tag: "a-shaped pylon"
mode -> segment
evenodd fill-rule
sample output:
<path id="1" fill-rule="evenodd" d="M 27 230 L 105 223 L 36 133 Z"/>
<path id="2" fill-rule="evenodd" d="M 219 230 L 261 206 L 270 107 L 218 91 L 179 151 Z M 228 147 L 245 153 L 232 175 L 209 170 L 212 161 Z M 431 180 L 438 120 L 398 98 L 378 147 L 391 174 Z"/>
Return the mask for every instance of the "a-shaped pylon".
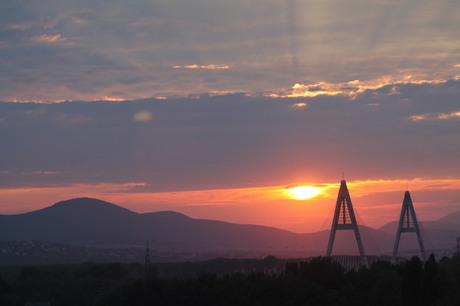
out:
<path id="1" fill-rule="evenodd" d="M 350 195 L 345 180 L 342 180 L 337 199 L 335 211 L 331 229 L 330 234 L 326 256 L 331 256 L 336 233 L 337 230 L 353 230 L 357 244 L 361 259 L 362 265 L 368 267 L 368 262 L 365 253 L 359 229 L 354 212 Z"/>
<path id="2" fill-rule="evenodd" d="M 400 239 L 402 233 L 416 233 L 418 241 L 420 248 L 422 259 L 426 261 L 426 253 L 415 212 L 413 204 L 409 191 L 406 191 L 404 196 L 401 213 L 398 225 L 394 247 L 392 257 L 392 262 L 396 264 L 396 258 L 398 251 Z"/>

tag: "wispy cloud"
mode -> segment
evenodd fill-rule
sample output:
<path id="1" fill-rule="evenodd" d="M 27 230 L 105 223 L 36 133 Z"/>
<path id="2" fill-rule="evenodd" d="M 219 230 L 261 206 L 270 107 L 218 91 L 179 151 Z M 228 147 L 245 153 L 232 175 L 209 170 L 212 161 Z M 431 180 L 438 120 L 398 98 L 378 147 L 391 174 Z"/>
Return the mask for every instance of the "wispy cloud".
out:
<path id="1" fill-rule="evenodd" d="M 56 34 L 54 35 L 41 35 L 33 37 L 32 36 L 32 41 L 40 43 L 51 43 L 65 41 L 68 39 L 66 37 L 62 37 L 61 34 Z"/>
<path id="2" fill-rule="evenodd" d="M 294 103 L 292 106 L 296 108 L 303 108 L 308 107 L 308 104 L 304 102 L 300 102 L 298 103 Z"/>
<path id="3" fill-rule="evenodd" d="M 31 175 L 34 176 L 51 175 L 57 175 L 60 173 L 57 171 L 45 171 L 41 170 L 43 171 L 24 172 L 19 173 L 22 175 L 31 176 Z"/>
<path id="4" fill-rule="evenodd" d="M 127 99 L 119 97 L 104 96 L 97 100 L 104 101 L 126 101 Z"/>
<path id="5" fill-rule="evenodd" d="M 428 80 L 415 78 L 410 75 L 402 77 L 388 76 L 366 81 L 355 80 L 341 83 L 332 83 L 322 82 L 311 84 L 301 84 L 297 83 L 293 85 L 291 89 L 284 92 L 267 94 L 268 96 L 277 97 L 314 97 L 324 95 L 334 96 L 339 95 L 354 97 L 368 90 L 376 90 L 388 86 L 392 86 L 391 90 L 387 93 L 388 95 L 397 94 L 397 89 L 399 85 L 410 84 L 437 84 L 447 81 L 444 79 Z"/>
<path id="6" fill-rule="evenodd" d="M 207 69 L 211 70 L 222 69 L 228 69 L 231 67 L 228 65 L 213 65 L 215 64 L 207 65 L 200 65 L 195 64 L 191 65 L 186 65 L 180 66 L 182 65 L 177 65 L 173 66 L 173 68 L 178 69 Z"/>
<path id="7" fill-rule="evenodd" d="M 410 119 L 413 121 L 432 120 L 445 120 L 457 118 L 460 118 L 460 111 L 454 111 L 456 112 L 446 113 L 432 113 L 428 114 L 416 115 L 410 116 Z"/>
<path id="8" fill-rule="evenodd" d="M 29 28 L 30 28 L 31 25 L 24 23 L 22 24 L 7 24 L 6 27 L 7 29 L 16 30 L 21 30 L 23 31 Z"/>
<path id="9" fill-rule="evenodd" d="M 373 85 L 365 83 L 388 76 L 393 76 L 392 83 L 406 80 L 397 76 L 413 75 L 412 80 L 427 80 L 452 79 L 457 76 L 460 57 L 458 52 L 459 20 L 449 13 L 460 10 L 460 2 L 444 1 L 434 3 L 422 2 L 416 9 L 407 2 L 389 2 L 375 1 L 363 7 L 362 1 L 352 0 L 345 6 L 341 0 L 332 0 L 323 3 L 315 0 L 293 1 L 236 0 L 231 2 L 204 0 L 200 1 L 192 0 L 180 4 L 176 1 L 160 1 L 162 5 L 145 0 L 139 0 L 128 8 L 117 0 L 97 7 L 86 1 L 73 1 L 57 7 L 52 0 L 44 0 L 30 4 L 18 1 L 0 11 L 1 52 L 5 65 L 1 66 L 0 89 L 4 101 L 32 101 L 97 100 L 104 96 L 125 99 L 138 99 L 158 96 L 173 97 L 215 92 L 244 92 L 250 94 L 271 93 L 278 96 L 313 97 L 320 95 L 353 95 Z M 214 71 L 210 75 L 196 71 Z M 346 90 L 343 86 L 355 87 Z"/>
<path id="10" fill-rule="evenodd" d="M 440 119 L 444 119 L 459 118 L 460 116 L 460 111 L 455 111 L 457 112 L 447 113 L 443 113 L 438 115 L 439 120 Z"/>

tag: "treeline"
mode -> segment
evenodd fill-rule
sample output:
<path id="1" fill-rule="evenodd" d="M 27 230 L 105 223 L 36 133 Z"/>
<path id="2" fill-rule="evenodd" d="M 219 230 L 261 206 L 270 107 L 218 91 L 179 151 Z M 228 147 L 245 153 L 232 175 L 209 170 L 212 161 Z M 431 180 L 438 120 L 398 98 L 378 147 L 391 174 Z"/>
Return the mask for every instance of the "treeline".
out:
<path id="1" fill-rule="evenodd" d="M 326 257 L 314 258 L 308 262 L 288 263 L 284 272 L 279 274 L 253 273 L 246 274 L 236 273 L 219 277 L 214 274 L 204 274 L 196 278 L 150 279 L 137 281 L 123 286 L 101 297 L 97 305 L 245 305 L 390 305 L 460 305 L 460 257 L 444 258 L 438 263 L 432 255 L 427 262 L 422 262 L 417 256 L 399 265 L 392 265 L 388 262 L 382 261 L 373 263 L 369 269 L 352 270 L 346 271 L 341 265 Z"/>
<path id="2" fill-rule="evenodd" d="M 373 262 L 369 269 L 347 270 L 330 258 L 319 257 L 306 261 L 291 262 L 271 257 L 260 260 L 241 260 L 219 259 L 207 262 L 174 264 L 170 266 L 154 265 L 147 270 L 140 264 L 87 264 L 63 266 L 19 267 L 6 269 L 1 267 L 0 290 L 0 305 L 23 305 L 28 302 L 47 302 L 51 305 L 189 305 L 460 305 L 460 255 L 455 255 L 451 258 L 444 257 L 438 263 L 433 255 L 424 263 L 417 256 L 396 266 L 384 261 Z M 164 271 L 173 268 L 176 276 L 163 277 Z"/>

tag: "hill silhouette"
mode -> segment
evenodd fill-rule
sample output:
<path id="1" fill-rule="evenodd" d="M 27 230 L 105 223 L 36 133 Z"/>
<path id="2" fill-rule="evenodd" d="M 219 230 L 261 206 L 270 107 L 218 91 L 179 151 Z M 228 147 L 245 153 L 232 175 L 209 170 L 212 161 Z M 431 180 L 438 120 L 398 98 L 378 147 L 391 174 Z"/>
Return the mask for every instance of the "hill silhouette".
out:
<path id="1" fill-rule="evenodd" d="M 453 251 L 456 245 L 456 237 L 460 237 L 460 210 L 449 214 L 443 217 L 433 221 L 428 221 L 418 220 L 422 235 L 425 242 L 425 247 L 429 250 L 427 251 L 434 250 L 450 249 Z M 392 221 L 380 227 L 379 230 L 390 234 L 395 235 L 397 228 L 398 221 Z M 416 239 L 411 239 L 406 243 L 406 248 L 413 249 L 419 248 Z"/>
<path id="2" fill-rule="evenodd" d="M 148 238 L 153 247 L 158 249 L 179 250 L 223 248 L 221 249 L 253 249 L 297 247 L 302 245 L 305 240 L 303 235 L 269 227 L 253 225 L 242 225 L 210 220 L 193 219 L 177 212 L 167 211 L 140 214 L 104 201 L 88 198 L 78 198 L 57 203 L 49 207 L 28 213 L 15 215 L 0 215 L 0 240 L 37 240 L 89 246 L 143 246 Z"/>
<path id="3" fill-rule="evenodd" d="M 59 202 L 49 207 L 27 213 L 15 215 L 0 215 L 0 240 L 13 240 L 20 241 L 29 240 L 44 241 L 81 246 L 114 247 L 143 247 L 148 239 L 152 250 L 179 252 L 186 251 L 245 250 L 280 256 L 297 257 L 324 255 L 329 235 L 329 230 L 312 233 L 299 234 L 267 226 L 236 224 L 220 221 L 191 218 L 183 214 L 171 211 L 144 213 L 137 213 L 108 202 L 90 198 L 79 198 Z M 453 247 L 452 239 L 460 234 L 460 221 L 453 223 L 460 216 L 459 212 L 429 223 L 422 222 L 427 241 L 435 241 L 437 247 Z M 393 245 L 396 221 L 377 229 L 361 226 L 361 234 L 368 254 L 390 254 Z M 338 253 L 350 253 L 349 249 L 356 249 L 354 236 L 342 239 L 336 239 L 334 250 Z M 412 249 L 418 247 L 414 243 L 401 246 L 401 251 Z M 429 228 L 424 224 L 431 224 Z M 427 243 L 428 249 L 431 243 Z"/>

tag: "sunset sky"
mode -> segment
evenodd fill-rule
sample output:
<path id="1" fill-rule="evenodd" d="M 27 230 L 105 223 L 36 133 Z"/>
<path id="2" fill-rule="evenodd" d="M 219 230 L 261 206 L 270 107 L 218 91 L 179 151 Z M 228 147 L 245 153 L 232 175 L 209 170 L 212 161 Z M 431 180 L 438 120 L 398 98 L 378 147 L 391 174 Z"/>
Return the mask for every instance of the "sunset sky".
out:
<path id="1" fill-rule="evenodd" d="M 231 0 L 68 0 L 0 0 L 0 9 L 0 163 L 0 214 L 21 213 L 49 206 L 59 201 L 82 196 L 99 198 L 138 212 L 173 210 L 198 218 L 273 226 L 297 232 L 309 232 L 329 228 L 340 181 L 345 177 L 357 213 L 364 224 L 375 227 L 397 219 L 406 187 L 410 190 L 419 220 L 433 220 L 460 209 L 460 2 L 456 0 L 420 1 L 402 0 Z M 314 186 L 319 193 L 307 199 L 298 198 L 288 190 L 299 186 Z"/>

